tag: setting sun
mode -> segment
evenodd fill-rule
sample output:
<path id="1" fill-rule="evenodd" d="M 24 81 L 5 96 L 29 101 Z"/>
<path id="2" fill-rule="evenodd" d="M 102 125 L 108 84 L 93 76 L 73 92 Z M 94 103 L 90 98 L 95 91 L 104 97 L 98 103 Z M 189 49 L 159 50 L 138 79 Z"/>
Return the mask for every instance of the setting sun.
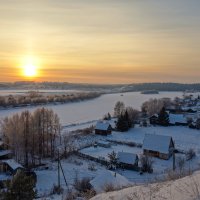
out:
<path id="1" fill-rule="evenodd" d="M 38 69 L 39 64 L 39 61 L 37 57 L 33 56 L 25 56 L 23 57 L 22 57 L 20 65 L 21 71 L 21 76 L 27 78 L 33 78 L 38 77 L 39 73 L 39 67 Z"/>
<path id="2" fill-rule="evenodd" d="M 37 70 L 36 66 L 35 66 L 31 64 L 28 64 L 24 66 L 24 76 L 29 77 L 35 77 L 37 74 Z"/>

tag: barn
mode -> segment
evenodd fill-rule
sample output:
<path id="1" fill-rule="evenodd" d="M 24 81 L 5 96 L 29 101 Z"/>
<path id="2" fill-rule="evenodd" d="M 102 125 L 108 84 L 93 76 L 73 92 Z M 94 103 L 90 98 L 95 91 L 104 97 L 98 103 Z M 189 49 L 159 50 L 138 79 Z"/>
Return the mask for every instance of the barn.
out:
<path id="1" fill-rule="evenodd" d="M 100 121 L 98 122 L 97 123 L 95 129 L 95 134 L 101 135 L 105 135 L 106 136 L 112 133 L 112 129 L 111 125 L 107 122 Z"/>
<path id="2" fill-rule="evenodd" d="M 146 155 L 160 158 L 166 160 L 168 160 L 171 156 L 175 147 L 174 146 L 174 142 L 172 138 L 173 137 L 168 136 L 152 134 L 146 134 L 144 138 L 143 145 L 143 154 Z"/>

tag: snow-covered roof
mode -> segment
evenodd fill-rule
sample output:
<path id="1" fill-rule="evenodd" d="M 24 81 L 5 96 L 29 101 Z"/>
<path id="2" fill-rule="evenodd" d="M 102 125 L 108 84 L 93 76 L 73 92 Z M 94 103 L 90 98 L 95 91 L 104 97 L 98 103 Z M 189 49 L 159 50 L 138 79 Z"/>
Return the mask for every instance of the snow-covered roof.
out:
<path id="1" fill-rule="evenodd" d="M 0 157 L 3 156 L 4 156 L 8 155 L 12 153 L 11 150 L 0 150 Z"/>
<path id="2" fill-rule="evenodd" d="M 100 130 L 108 130 L 108 129 L 110 125 L 108 122 L 104 122 L 98 121 L 100 122 L 97 122 L 95 129 Z"/>
<path id="3" fill-rule="evenodd" d="M 23 168 L 23 166 L 18 163 L 13 159 L 8 159 L 10 160 L 3 160 L 2 162 L 7 164 L 8 165 L 14 170 L 21 168 Z"/>
<path id="4" fill-rule="evenodd" d="M 185 118 L 183 114 L 171 114 L 170 112 L 169 116 L 169 120 L 170 124 L 181 123 L 187 123 L 187 119 Z"/>
<path id="5" fill-rule="evenodd" d="M 104 170 L 92 180 L 90 182 L 94 189 L 98 192 L 103 192 L 106 185 L 109 184 L 113 184 L 111 185 L 115 188 L 120 188 L 124 186 L 128 186 L 130 183 L 125 177 L 120 175 L 120 174 L 112 172 L 113 171 Z"/>
<path id="6" fill-rule="evenodd" d="M 143 143 L 143 149 L 145 149 L 155 151 L 162 153 L 168 153 L 169 151 L 170 141 L 171 143 L 172 137 L 168 136 L 159 135 L 153 134 L 145 134 L 144 140 Z"/>
<path id="7" fill-rule="evenodd" d="M 101 140 L 100 140 L 96 143 L 98 144 L 102 145 L 100 144 L 105 145 L 110 145 L 110 142 Z"/>
<path id="8" fill-rule="evenodd" d="M 158 114 L 154 114 L 150 117 L 158 117 Z"/>
<path id="9" fill-rule="evenodd" d="M 137 157 L 137 155 L 132 153 L 124 152 L 118 152 L 118 160 L 120 163 L 131 164 L 131 165 L 135 164 Z"/>

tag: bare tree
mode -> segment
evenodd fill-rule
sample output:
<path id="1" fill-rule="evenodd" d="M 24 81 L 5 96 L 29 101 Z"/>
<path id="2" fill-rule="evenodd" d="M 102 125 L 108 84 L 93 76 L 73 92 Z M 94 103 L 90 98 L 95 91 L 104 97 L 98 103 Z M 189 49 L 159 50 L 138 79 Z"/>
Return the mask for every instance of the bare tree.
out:
<path id="1" fill-rule="evenodd" d="M 115 104 L 114 111 L 114 115 L 115 117 L 119 117 L 124 110 L 125 108 L 125 104 L 123 102 L 119 101 Z"/>

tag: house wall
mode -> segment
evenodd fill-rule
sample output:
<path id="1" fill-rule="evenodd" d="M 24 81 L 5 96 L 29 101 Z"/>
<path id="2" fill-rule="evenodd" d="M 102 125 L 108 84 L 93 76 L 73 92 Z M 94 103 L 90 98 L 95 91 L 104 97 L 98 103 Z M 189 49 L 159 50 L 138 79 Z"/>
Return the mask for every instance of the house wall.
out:
<path id="1" fill-rule="evenodd" d="M 168 160 L 170 156 L 169 154 L 164 154 L 159 152 L 147 150 L 145 148 L 143 151 L 143 154 L 148 156 L 157 157 L 161 159 Z"/>
<path id="2" fill-rule="evenodd" d="M 170 154 L 167 154 L 159 153 L 159 158 L 166 160 L 168 160 L 170 156 L 168 155 Z"/>
<path id="3" fill-rule="evenodd" d="M 95 134 L 104 135 L 112 134 L 110 133 L 113 131 L 109 130 L 101 130 L 95 129 Z"/>

